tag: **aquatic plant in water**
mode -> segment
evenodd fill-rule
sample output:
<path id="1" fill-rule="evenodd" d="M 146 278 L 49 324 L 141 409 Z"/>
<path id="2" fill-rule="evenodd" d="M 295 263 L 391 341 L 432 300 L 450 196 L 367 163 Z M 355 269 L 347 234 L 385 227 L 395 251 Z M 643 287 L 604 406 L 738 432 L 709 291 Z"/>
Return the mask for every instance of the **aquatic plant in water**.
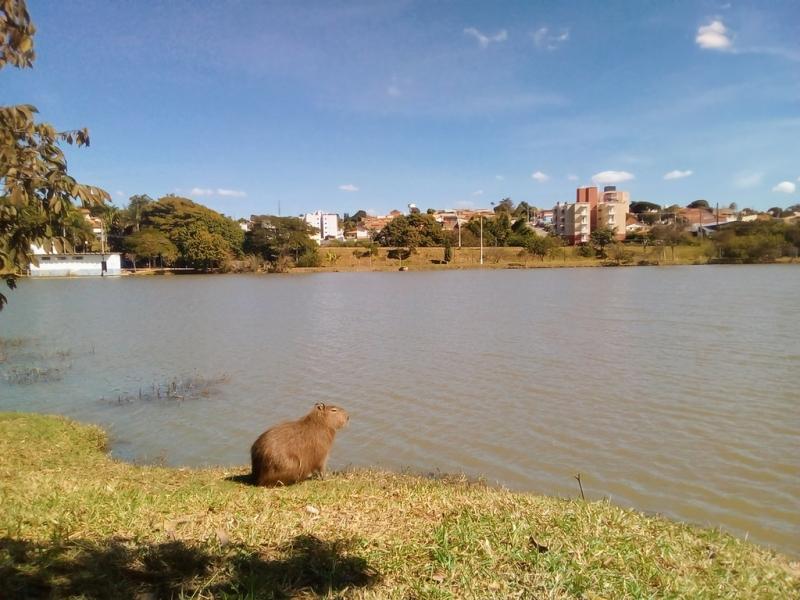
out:
<path id="1" fill-rule="evenodd" d="M 226 373 L 217 376 L 207 377 L 196 373 L 186 376 L 175 377 L 165 382 L 154 382 L 150 385 L 140 386 L 137 391 L 127 392 L 123 394 L 112 394 L 107 397 L 102 397 L 100 401 L 118 405 L 141 401 L 178 401 L 193 400 L 210 397 L 216 393 L 218 385 L 230 382 L 230 376 Z"/>

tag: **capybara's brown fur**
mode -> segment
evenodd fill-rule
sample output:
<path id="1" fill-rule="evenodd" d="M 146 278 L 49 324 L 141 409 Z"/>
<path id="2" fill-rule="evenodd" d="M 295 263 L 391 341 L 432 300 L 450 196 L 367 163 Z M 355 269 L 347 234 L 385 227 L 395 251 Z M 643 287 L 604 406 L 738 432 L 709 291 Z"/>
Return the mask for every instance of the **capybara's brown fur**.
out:
<path id="1" fill-rule="evenodd" d="M 319 403 L 305 416 L 301 419 L 276 425 L 260 435 L 251 447 L 252 475 L 255 484 L 265 486 L 288 485 L 307 478 L 317 473 L 323 474 L 336 431 L 347 424 L 349 417 L 341 407 Z"/>

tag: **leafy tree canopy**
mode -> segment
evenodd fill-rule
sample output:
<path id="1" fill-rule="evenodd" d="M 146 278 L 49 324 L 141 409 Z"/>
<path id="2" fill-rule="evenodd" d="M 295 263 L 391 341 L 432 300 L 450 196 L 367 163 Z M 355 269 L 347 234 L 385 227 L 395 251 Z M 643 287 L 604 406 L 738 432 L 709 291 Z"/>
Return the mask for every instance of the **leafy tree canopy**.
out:
<path id="1" fill-rule="evenodd" d="M 407 216 L 403 215 L 396 217 L 391 221 L 376 235 L 375 240 L 382 246 L 411 248 L 437 246 L 443 244 L 444 236 L 441 226 L 435 219 L 433 215 L 417 213 L 412 213 Z"/>
<path id="2" fill-rule="evenodd" d="M 244 233 L 239 225 L 233 220 L 191 200 L 176 196 L 166 196 L 157 201 L 144 204 L 141 209 L 141 226 L 160 230 L 178 249 L 180 258 L 186 262 L 187 266 L 193 266 L 196 262 L 189 255 L 198 248 L 193 239 L 203 232 L 213 234 L 224 241 L 224 254 L 232 256 L 241 256 L 244 237 Z M 203 236 L 204 243 L 209 244 L 209 238 Z M 207 261 L 203 258 L 200 263 L 207 265 Z M 197 268 L 212 268 L 208 266 L 201 266 Z M 218 241 L 214 237 L 214 246 Z"/>
<path id="3" fill-rule="evenodd" d="M 640 201 L 636 202 L 632 202 L 630 205 L 630 212 L 636 214 L 637 214 L 661 210 L 661 206 L 657 204 L 645 201 Z"/>
<path id="4" fill-rule="evenodd" d="M 513 216 L 518 219 L 527 218 L 534 215 L 539 211 L 535 206 L 528 205 L 530 204 L 525 201 L 521 201 L 513 211 Z"/>
<path id="5" fill-rule="evenodd" d="M 255 216 L 251 217 L 252 229 L 246 234 L 244 248 L 246 252 L 259 255 L 274 264 L 283 258 L 290 259 L 307 264 L 315 262 L 318 250 L 316 242 L 309 237 L 316 230 L 303 220 L 296 217 L 281 217 L 269 215 Z"/>
<path id="6" fill-rule="evenodd" d="M 150 260 L 159 257 L 168 264 L 173 263 L 178 257 L 178 249 L 169 239 L 164 233 L 154 229 L 143 229 L 133 233 L 125 238 L 124 243 L 124 249 L 135 258 L 138 257 Z"/>
<path id="7" fill-rule="evenodd" d="M 228 241 L 220 234 L 211 232 L 200 226 L 194 225 L 189 228 L 184 243 L 183 257 L 187 265 L 197 269 L 207 270 L 221 267 L 231 256 L 231 247 Z"/>
<path id="8" fill-rule="evenodd" d="M 494 208 L 494 212 L 498 214 L 502 212 L 509 213 L 513 213 L 515 208 L 512 199 L 507 197 L 502 199 Z"/>
<path id="9" fill-rule="evenodd" d="M 602 227 L 596 229 L 590 233 L 590 243 L 599 254 L 604 255 L 605 249 L 606 246 L 614 242 L 615 238 L 615 232 L 610 228 L 606 227 Z"/>
<path id="10" fill-rule="evenodd" d="M 709 204 L 706 200 L 702 199 L 699 199 L 692 202 L 687 205 L 687 208 L 694 208 L 694 209 L 698 208 L 702 208 L 709 209 Z"/>
<path id="11" fill-rule="evenodd" d="M 653 240 L 672 247 L 688 241 L 688 236 L 682 227 L 673 223 L 668 224 L 659 224 L 652 227 L 650 235 Z"/>
<path id="12" fill-rule="evenodd" d="M 37 109 L 32 105 L 0 106 L 0 242 L 0 276 L 12 290 L 17 274 L 26 270 L 34 258 L 31 252 L 32 243 L 44 247 L 69 243 L 68 234 L 79 223 L 75 218 L 73 201 L 89 207 L 111 200 L 108 193 L 98 188 L 80 184 L 68 174 L 66 160 L 60 143 L 89 146 L 89 135 L 86 129 L 59 132 L 51 125 L 35 121 Z M 35 57 L 33 38 L 35 31 L 24 0 L 0 0 L 0 70 L 7 65 L 22 68 L 31 67 Z M 0 293 L 0 310 L 6 302 L 6 297 Z"/>
<path id="13" fill-rule="evenodd" d="M 552 236 L 542 236 L 534 234 L 527 238 L 525 243 L 524 248 L 528 253 L 538 257 L 542 260 L 549 254 L 552 254 L 557 248 L 561 247 L 561 240 Z"/>

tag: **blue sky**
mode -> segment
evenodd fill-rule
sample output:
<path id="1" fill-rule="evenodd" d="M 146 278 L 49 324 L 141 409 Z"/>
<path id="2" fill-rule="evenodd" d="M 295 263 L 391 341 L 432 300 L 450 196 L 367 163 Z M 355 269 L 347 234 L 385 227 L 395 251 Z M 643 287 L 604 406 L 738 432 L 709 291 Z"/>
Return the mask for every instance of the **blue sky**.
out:
<path id="1" fill-rule="evenodd" d="M 800 202 L 800 2 L 434 2 L 430 1 L 298 2 L 133 2 L 28 0 L 37 27 L 35 68 L 24 72 L 8 68 L 0 72 L 0 103 L 35 103 L 44 119 L 61 128 L 90 127 L 92 147 L 68 152 L 70 170 L 79 180 L 106 188 L 121 206 L 131 194 L 182 194 L 235 217 L 280 211 L 285 215 L 320 209 L 342 213 L 365 209 L 382 214 L 412 202 L 424 208 L 483 206 L 507 196 L 542 207 L 573 200 L 577 185 L 612 183 L 630 191 L 632 200 L 684 204 L 698 198 L 764 209 Z"/>

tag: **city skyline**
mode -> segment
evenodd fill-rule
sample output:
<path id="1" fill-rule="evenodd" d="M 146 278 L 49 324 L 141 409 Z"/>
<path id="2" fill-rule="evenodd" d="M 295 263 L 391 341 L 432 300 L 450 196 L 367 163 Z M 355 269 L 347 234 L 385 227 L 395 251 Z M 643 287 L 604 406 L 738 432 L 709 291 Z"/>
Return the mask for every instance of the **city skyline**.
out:
<path id="1" fill-rule="evenodd" d="M 67 149 L 70 171 L 79 181 L 102 186 L 122 206 L 132 194 L 182 194 L 233 217 L 279 212 L 286 215 L 322 210 L 343 213 L 364 209 L 381 215 L 412 202 L 422 207 L 455 208 L 484 207 L 504 197 L 546 208 L 573 198 L 576 186 L 616 184 L 631 192 L 631 200 L 683 205 L 700 197 L 725 207 L 732 202 L 760 210 L 799 203 L 800 167 L 795 143 L 800 131 L 800 47 L 793 34 L 800 22 L 795 3 L 700 2 L 644 7 L 629 3 L 531 6 L 517 2 L 483 6 L 408 2 L 278 5 L 163 3 L 112 6 L 90 0 L 65 4 L 31 2 L 29 8 L 37 28 L 35 68 L 6 71 L 2 103 L 32 103 L 39 108 L 41 118 L 61 129 L 88 126 L 93 137 L 90 149 Z"/>

